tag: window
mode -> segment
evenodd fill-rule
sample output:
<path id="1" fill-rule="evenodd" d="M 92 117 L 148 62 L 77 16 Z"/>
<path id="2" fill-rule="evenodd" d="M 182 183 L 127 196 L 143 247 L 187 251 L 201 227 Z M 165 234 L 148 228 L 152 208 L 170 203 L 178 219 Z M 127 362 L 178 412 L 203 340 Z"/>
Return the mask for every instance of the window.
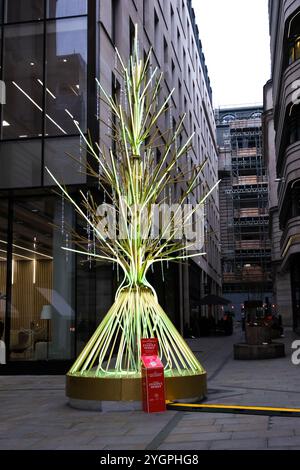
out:
<path id="1" fill-rule="evenodd" d="M 2 142 L 0 145 L 0 188 L 10 189 L 24 187 L 37 187 L 41 185 L 41 157 L 42 149 L 40 140 L 29 140 L 23 141 L 19 140 L 18 142 Z"/>
<path id="2" fill-rule="evenodd" d="M 288 50 L 288 56 L 287 61 L 288 61 L 287 65 L 291 64 L 300 58 L 300 22 L 299 11 L 298 14 L 294 15 L 289 24 L 289 36 L 286 41 Z"/>
<path id="3" fill-rule="evenodd" d="M 291 145 L 299 141 L 300 141 L 300 113 L 296 112 L 294 112 L 291 116 L 287 127 L 288 131 L 288 140 L 287 145 Z"/>
<path id="4" fill-rule="evenodd" d="M 185 0 L 182 0 L 182 21 L 184 25 L 186 21 L 186 11 L 185 4 Z"/>
<path id="5" fill-rule="evenodd" d="M 252 114 L 250 118 L 251 119 L 261 119 L 262 117 L 262 113 L 260 112 L 256 112 Z"/>
<path id="6" fill-rule="evenodd" d="M 146 27 L 148 21 L 149 11 L 149 0 L 143 0 L 143 26 Z"/>
<path id="7" fill-rule="evenodd" d="M 8 23 L 24 22 L 27 21 L 43 19 L 44 15 L 44 2 L 41 0 L 6 0 L 6 5 L 5 12 L 6 10 L 5 22 Z"/>
<path id="8" fill-rule="evenodd" d="M 159 148 L 157 148 L 156 153 L 156 164 L 158 164 L 161 160 L 161 156 L 162 156 L 161 152 Z"/>
<path id="9" fill-rule="evenodd" d="M 45 140 L 44 159 L 44 164 L 58 180 L 60 182 L 66 185 L 71 184 L 82 184 L 86 183 L 86 173 L 84 170 L 86 163 L 86 152 L 83 147 L 83 143 L 81 143 L 79 137 L 67 137 L 65 138 L 51 138 Z M 49 174 L 45 169 L 44 174 L 44 184 L 52 187 L 55 183 Z"/>
<path id="10" fill-rule="evenodd" d="M 187 73 L 186 66 L 186 53 L 184 48 L 183 50 L 183 77 L 186 78 L 186 71 Z"/>
<path id="11" fill-rule="evenodd" d="M 194 62 L 195 51 L 195 47 L 194 40 L 192 37 L 192 59 Z"/>
<path id="12" fill-rule="evenodd" d="M 120 15 L 119 8 L 120 4 L 120 0 L 111 0 L 111 12 L 112 16 L 111 20 L 112 24 L 112 40 L 115 45 L 117 44 L 117 33 L 118 17 L 119 13 Z"/>
<path id="13" fill-rule="evenodd" d="M 168 64 L 168 46 L 165 36 L 164 38 L 164 63 L 165 65 Z"/>
<path id="14" fill-rule="evenodd" d="M 159 42 L 159 19 L 156 10 L 154 10 L 154 37 L 155 49 L 157 53 Z"/>
<path id="15" fill-rule="evenodd" d="M 3 78 L 7 86 L 7 102 L 11 105 L 3 107 L 3 114 L 2 139 L 8 139 L 38 137 L 42 136 L 43 130 L 43 109 L 44 91 L 46 103 L 45 130 L 47 135 L 62 135 L 78 133 L 72 119 L 78 121 L 83 130 L 86 125 L 86 79 L 87 57 L 87 27 L 85 18 L 76 18 L 65 20 L 51 21 L 47 23 L 47 53 L 46 82 L 44 78 L 44 52 L 43 25 L 38 23 L 9 26 L 5 27 L 4 36 L 4 58 L 5 64 Z"/>
<path id="16" fill-rule="evenodd" d="M 175 81 L 174 81 L 175 79 L 175 65 L 173 60 L 171 60 L 171 64 L 172 76 L 172 82 L 174 85 Z"/>
<path id="17" fill-rule="evenodd" d="M 112 96 L 115 102 L 120 103 L 121 97 L 121 86 L 115 74 L 113 72 L 112 77 Z M 117 150 L 117 145 L 116 141 L 113 137 L 112 140 L 112 150 L 115 155 Z M 111 112 L 111 118 L 113 126 L 116 126 L 116 121 L 117 121 L 115 113 Z M 146 61 L 146 54 L 144 51 L 144 64 Z"/>
<path id="18" fill-rule="evenodd" d="M 47 24 L 47 37 L 46 98 L 46 134 L 51 135 L 61 135 L 74 134 L 78 132 L 73 122 L 73 118 L 78 121 L 81 129 L 85 131 L 86 125 L 86 90 L 87 86 L 86 82 L 87 76 L 87 29 L 86 18 L 74 18 L 74 19 L 51 21 Z"/>
<path id="19" fill-rule="evenodd" d="M 195 86 L 195 82 L 193 80 L 193 104 L 195 107 L 196 101 Z M 197 115 L 197 111 L 196 109 L 196 113 Z"/>
<path id="20" fill-rule="evenodd" d="M 290 65 L 294 62 L 300 58 L 300 37 L 291 42 L 290 44 L 289 51 L 289 65 Z"/>
<path id="21" fill-rule="evenodd" d="M 47 18 L 56 18 L 72 16 L 76 16 L 83 15 L 87 14 L 87 0 L 47 0 Z M 40 0 L 38 3 L 42 3 Z"/>
<path id="22" fill-rule="evenodd" d="M 134 54 L 133 53 L 134 48 L 135 32 L 135 27 L 133 22 L 130 17 L 129 20 L 129 37 L 130 51 L 130 55 Z"/>
<path id="23" fill-rule="evenodd" d="M 178 79 L 178 106 L 181 113 L 182 110 L 182 86 L 181 81 L 182 80 Z"/>
<path id="24" fill-rule="evenodd" d="M 225 124 L 236 120 L 236 117 L 233 115 L 227 115 L 223 117 L 222 122 Z"/>
<path id="25" fill-rule="evenodd" d="M 172 5 L 173 4 L 170 4 L 170 8 L 171 22 L 171 34 L 173 40 L 174 37 L 174 22 L 175 24 L 174 11 Z"/>
<path id="26" fill-rule="evenodd" d="M 9 26 L 5 27 L 4 36 L 4 61 L 5 65 L 4 69 L 3 78 L 6 84 L 6 99 L 9 106 L 3 106 L 3 119 L 2 138 L 9 139 L 27 137 L 36 137 L 42 134 L 43 83 L 43 25 L 38 23 L 33 24 L 28 24 Z"/>

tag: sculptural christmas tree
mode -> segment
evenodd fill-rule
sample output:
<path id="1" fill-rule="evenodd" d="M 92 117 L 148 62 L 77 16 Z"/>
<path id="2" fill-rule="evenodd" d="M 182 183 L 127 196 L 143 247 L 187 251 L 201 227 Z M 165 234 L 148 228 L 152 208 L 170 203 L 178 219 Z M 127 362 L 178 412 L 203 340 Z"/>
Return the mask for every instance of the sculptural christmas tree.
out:
<path id="1" fill-rule="evenodd" d="M 95 244 L 93 250 L 64 248 L 100 261 L 107 261 L 118 265 L 124 276 L 116 295 L 115 302 L 75 362 L 67 376 L 67 394 L 74 398 L 113 400 L 139 400 L 141 370 L 140 355 L 142 338 L 157 337 L 159 342 L 160 356 L 165 368 L 168 398 L 183 398 L 203 394 L 205 390 L 205 371 L 159 304 L 155 291 L 147 279 L 147 273 L 156 263 L 178 262 L 204 253 L 193 251 L 194 242 L 188 243 L 185 238 L 178 239 L 178 231 L 190 226 L 195 215 L 215 187 L 210 189 L 193 210 L 183 211 L 183 206 L 199 184 L 205 162 L 185 173 L 183 161 L 187 156 L 193 136 L 189 138 L 182 148 L 178 148 L 177 144 L 182 128 L 184 116 L 177 127 L 165 135 L 166 143 L 160 151 L 161 157 L 157 162 L 155 157 L 158 135 L 159 121 L 168 108 L 172 93 L 159 106 L 162 76 L 157 70 L 151 71 L 151 50 L 144 63 L 139 57 L 137 33 L 133 53 L 127 68 L 117 52 L 126 100 L 126 104 L 120 99 L 108 95 L 98 82 L 99 89 L 113 116 L 110 126 L 114 150 L 107 151 L 86 137 L 78 128 L 90 154 L 100 169 L 100 175 L 92 166 L 88 166 L 88 171 L 96 180 L 110 202 L 104 206 L 112 209 L 111 225 L 109 229 L 92 196 L 82 194 L 83 200 L 81 205 L 77 203 L 62 185 L 51 175 L 67 199 L 72 203 L 94 234 Z M 182 190 L 175 210 L 164 228 L 153 235 L 156 221 L 153 207 L 160 209 L 165 205 L 175 183 L 181 184 Z"/>

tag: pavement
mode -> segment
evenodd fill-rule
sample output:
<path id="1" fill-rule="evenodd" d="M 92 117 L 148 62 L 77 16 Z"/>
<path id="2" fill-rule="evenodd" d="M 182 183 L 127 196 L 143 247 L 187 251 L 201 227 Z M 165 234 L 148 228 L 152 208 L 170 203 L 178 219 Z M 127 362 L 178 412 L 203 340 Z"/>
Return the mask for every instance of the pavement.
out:
<path id="1" fill-rule="evenodd" d="M 68 406 L 64 391 L 64 376 L 0 376 L 0 450 L 212 450 L 277 450 L 300 449 L 300 417 L 278 417 L 169 411 L 163 414 L 146 415 L 142 412 L 106 412 L 78 411 Z M 290 331 L 286 331 L 284 340 L 287 354 L 285 358 L 265 361 L 233 361 L 233 344 L 242 340 L 242 332 L 237 328 L 232 337 L 221 337 L 203 338 L 190 341 L 191 346 L 208 372 L 208 392 L 207 403 L 215 403 L 239 405 L 294 407 L 300 408 L 300 366 L 293 365 L 291 359 L 291 347 L 293 340 L 298 338 Z"/>

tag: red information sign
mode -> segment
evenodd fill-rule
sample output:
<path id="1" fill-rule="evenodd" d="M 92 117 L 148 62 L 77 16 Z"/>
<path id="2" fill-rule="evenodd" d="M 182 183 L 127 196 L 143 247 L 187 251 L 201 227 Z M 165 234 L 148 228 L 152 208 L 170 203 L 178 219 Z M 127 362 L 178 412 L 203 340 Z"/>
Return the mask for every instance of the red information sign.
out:
<path id="1" fill-rule="evenodd" d="M 165 394 L 164 371 L 163 365 L 158 355 L 158 341 L 155 337 L 150 339 L 143 339 L 141 347 L 142 375 L 143 403 L 143 408 L 145 412 L 149 413 L 162 412 L 166 411 Z"/>

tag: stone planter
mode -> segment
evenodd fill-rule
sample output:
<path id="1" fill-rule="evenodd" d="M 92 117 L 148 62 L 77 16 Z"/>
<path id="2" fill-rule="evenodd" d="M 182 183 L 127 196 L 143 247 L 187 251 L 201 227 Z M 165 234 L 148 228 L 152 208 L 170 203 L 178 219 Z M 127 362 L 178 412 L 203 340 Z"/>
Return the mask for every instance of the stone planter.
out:
<path id="1" fill-rule="evenodd" d="M 272 332 L 270 327 L 264 326 L 250 326 L 246 323 L 246 343 L 249 345 L 261 345 L 265 343 L 269 343 L 268 344 L 272 342 Z"/>
<path id="2" fill-rule="evenodd" d="M 282 343 L 274 343 L 276 342 L 264 345 L 256 345 L 242 344 L 244 343 L 234 345 L 234 360 L 263 360 L 280 358 L 285 357 L 285 345 Z"/>

